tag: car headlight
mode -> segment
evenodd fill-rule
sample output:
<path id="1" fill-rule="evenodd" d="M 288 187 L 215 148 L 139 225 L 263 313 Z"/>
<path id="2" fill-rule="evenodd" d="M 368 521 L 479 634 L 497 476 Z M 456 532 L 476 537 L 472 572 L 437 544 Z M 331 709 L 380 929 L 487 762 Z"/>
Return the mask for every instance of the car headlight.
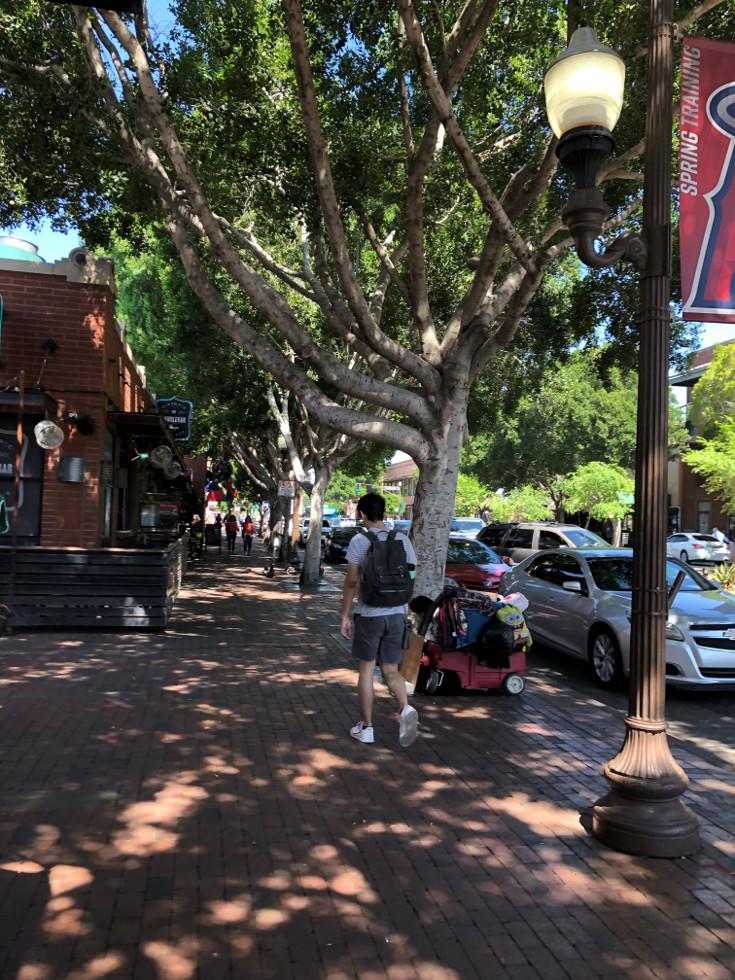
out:
<path id="1" fill-rule="evenodd" d="M 682 632 L 676 624 L 670 621 L 667 621 L 665 633 L 667 639 L 679 641 L 684 641 L 684 636 Z"/>

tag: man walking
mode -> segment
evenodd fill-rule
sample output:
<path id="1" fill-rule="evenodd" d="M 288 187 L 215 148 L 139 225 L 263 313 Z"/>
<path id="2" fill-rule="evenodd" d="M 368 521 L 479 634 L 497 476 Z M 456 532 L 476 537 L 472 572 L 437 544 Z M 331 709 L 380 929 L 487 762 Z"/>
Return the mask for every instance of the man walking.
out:
<path id="1" fill-rule="evenodd" d="M 359 661 L 358 699 L 362 719 L 349 731 L 352 737 L 364 743 L 374 743 L 374 731 L 372 715 L 374 693 L 373 678 L 376 661 L 380 664 L 384 678 L 391 692 L 398 702 L 399 742 L 402 747 L 408 747 L 417 737 L 418 711 L 408 704 L 405 682 L 398 669 L 402 658 L 402 642 L 407 605 L 370 605 L 362 595 L 358 596 L 357 610 L 353 610 L 353 601 L 360 590 L 361 572 L 367 561 L 374 539 L 385 542 L 393 533 L 397 543 L 403 546 L 405 565 L 412 579 L 415 573 L 416 555 L 410 540 L 400 532 L 389 532 L 384 523 L 385 499 L 376 493 L 369 493 L 358 500 L 357 517 L 369 533 L 358 533 L 351 539 L 346 556 L 348 564 L 343 589 L 341 632 L 344 637 L 352 640 L 352 653 Z"/>

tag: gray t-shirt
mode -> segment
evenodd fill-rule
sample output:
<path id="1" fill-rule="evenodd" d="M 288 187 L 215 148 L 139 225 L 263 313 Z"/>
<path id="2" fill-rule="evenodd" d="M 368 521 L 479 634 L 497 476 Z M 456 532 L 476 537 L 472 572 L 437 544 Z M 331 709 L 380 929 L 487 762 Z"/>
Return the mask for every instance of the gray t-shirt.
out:
<path id="1" fill-rule="evenodd" d="M 361 567 L 369 550 L 371 543 L 367 535 L 361 531 L 353 536 L 349 544 L 346 556 L 348 564 L 355 565 Z M 408 606 L 404 604 L 396 606 L 380 607 L 365 605 L 361 600 L 358 586 L 358 604 L 357 613 L 362 616 L 382 616 L 404 614 L 408 613 Z M 406 554 L 408 564 L 416 565 L 416 555 L 411 541 L 402 532 L 396 532 L 396 540 L 402 541 Z M 389 531 L 381 529 L 371 529 L 381 540 L 388 537 Z"/>

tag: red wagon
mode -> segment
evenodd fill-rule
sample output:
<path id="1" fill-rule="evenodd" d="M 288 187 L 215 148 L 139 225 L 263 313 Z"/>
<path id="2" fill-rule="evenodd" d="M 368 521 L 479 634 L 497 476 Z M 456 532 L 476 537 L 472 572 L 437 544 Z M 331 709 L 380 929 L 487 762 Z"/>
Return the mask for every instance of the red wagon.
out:
<path id="1" fill-rule="evenodd" d="M 521 611 L 513 602 L 526 603 L 522 596 L 504 597 L 453 587 L 444 589 L 435 602 L 423 611 L 422 622 L 419 632 L 425 637 L 416 687 L 417 693 L 434 694 L 442 687 L 449 688 L 451 681 L 462 689 L 475 690 L 501 689 L 508 694 L 521 694 L 525 685 L 526 653 L 532 641 Z"/>

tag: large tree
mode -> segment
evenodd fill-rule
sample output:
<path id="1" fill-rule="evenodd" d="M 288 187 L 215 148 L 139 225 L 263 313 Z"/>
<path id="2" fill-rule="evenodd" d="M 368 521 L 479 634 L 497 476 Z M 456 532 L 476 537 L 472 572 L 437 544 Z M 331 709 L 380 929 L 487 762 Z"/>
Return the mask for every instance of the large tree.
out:
<path id="1" fill-rule="evenodd" d="M 698 441 L 696 445 L 682 454 L 682 459 L 692 470 L 702 478 L 704 488 L 721 502 L 723 511 L 729 515 L 735 514 L 735 418 L 718 425 L 716 435 Z"/>
<path id="2" fill-rule="evenodd" d="M 420 4 L 410 1 L 362 3 L 237 0 L 182 0 L 175 6 L 181 29 L 167 41 L 156 41 L 144 15 L 132 21 L 102 9 L 4 1 L 0 62 L 15 78 L 1 109 L 2 157 L 9 162 L 13 195 L 0 209 L 5 220 L 60 207 L 100 235 L 132 209 L 151 208 L 174 243 L 190 283 L 212 318 L 305 406 L 311 418 L 352 438 L 369 439 L 410 453 L 420 468 L 412 528 L 419 561 L 419 588 L 433 593 L 441 584 L 469 393 L 475 381 L 513 340 L 546 273 L 572 246 L 557 215 L 567 187 L 553 181 L 557 161 L 541 104 L 540 79 L 567 33 L 558 5 L 519 0 L 506 13 L 497 0 Z M 616 227 L 635 215 L 639 194 L 637 157 L 642 153 L 643 60 L 635 55 L 646 36 L 645 6 L 610 2 L 597 4 L 606 39 L 621 44 L 629 66 L 628 107 L 619 130 L 623 152 L 604 169 Z M 702 3 L 712 36 L 729 29 L 726 14 Z"/>
<path id="3" fill-rule="evenodd" d="M 735 344 L 729 343 L 719 346 L 713 353 L 712 359 L 701 378 L 694 386 L 688 408 L 688 418 L 697 434 L 704 437 L 714 437 L 722 426 L 735 423 Z"/>
<path id="4" fill-rule="evenodd" d="M 514 405 L 495 419 L 493 424 L 470 439 L 464 452 L 463 467 L 476 474 L 491 487 L 509 489 L 531 484 L 542 488 L 553 502 L 559 519 L 563 519 L 566 491 L 564 478 L 584 464 L 602 462 L 632 470 L 634 465 L 636 430 L 637 374 L 612 367 L 603 375 L 600 368 L 606 361 L 604 348 L 575 352 L 567 362 L 552 364 L 535 384 L 529 383 Z M 685 443 L 687 435 L 679 409 L 672 398 L 670 415 L 669 436 L 672 451 Z M 476 419 L 482 416 L 486 393 L 481 390 L 473 400 L 472 416 Z"/>

